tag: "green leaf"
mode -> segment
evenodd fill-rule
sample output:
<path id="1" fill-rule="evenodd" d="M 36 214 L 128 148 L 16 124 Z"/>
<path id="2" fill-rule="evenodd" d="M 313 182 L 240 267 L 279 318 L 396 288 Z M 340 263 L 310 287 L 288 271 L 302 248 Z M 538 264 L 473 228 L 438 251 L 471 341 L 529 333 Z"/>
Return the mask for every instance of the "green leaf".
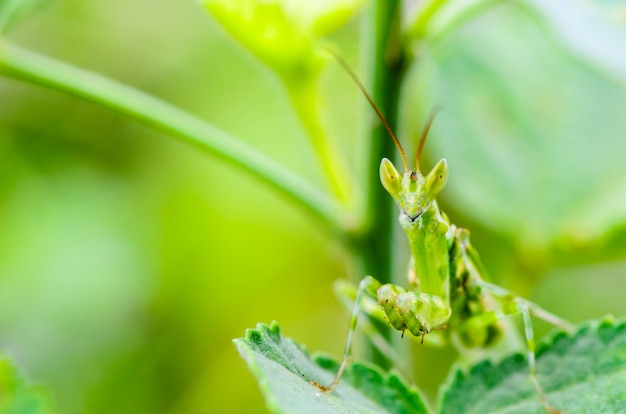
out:
<path id="1" fill-rule="evenodd" d="M 204 5 L 205 9 L 221 24 L 228 33 L 257 57 L 283 77 L 290 78 L 300 75 L 305 77 L 316 76 L 323 64 L 315 53 L 312 36 L 307 36 L 306 31 L 279 1 L 260 2 L 252 0 L 246 0 L 237 2 L 218 0 L 205 0 Z"/>
<path id="2" fill-rule="evenodd" d="M 366 1 L 362 0 L 345 0 L 330 2 L 291 0 L 241 0 L 237 1 L 227 0 L 200 0 L 204 7 L 224 28 L 232 36 L 258 58 L 274 70 L 288 82 L 293 82 L 301 78 L 317 78 L 328 57 L 320 51 L 318 38 L 337 29 L 348 21 Z"/>
<path id="3" fill-rule="evenodd" d="M 310 139 L 325 174 L 335 196 L 342 204 L 349 205 L 354 201 L 353 185 L 342 158 L 328 134 L 328 129 L 323 116 L 324 103 L 320 95 L 320 76 L 330 58 L 321 37 L 337 29 L 348 21 L 364 4 L 366 0 L 346 0 L 321 2 L 314 0 L 237 0 L 201 0 L 202 5 L 222 26 L 229 34 L 278 75 L 284 83 L 295 109 Z"/>
<path id="4" fill-rule="evenodd" d="M 54 412 L 49 393 L 47 389 L 41 386 L 31 384 L 20 375 L 16 368 L 8 358 L 0 356 L 0 413 L 7 414 L 50 414 Z"/>
<path id="5" fill-rule="evenodd" d="M 564 13 L 562 0 L 525 0 L 520 4 L 525 4 L 531 11 L 535 13 L 562 46 L 567 52 L 598 70 L 605 76 L 626 87 L 626 55 L 623 51 L 623 46 L 626 42 L 626 28 L 619 26 L 620 17 L 617 11 L 612 14 L 608 12 L 603 13 L 601 7 L 589 1 L 569 0 L 567 4 L 567 9 Z"/>
<path id="6" fill-rule="evenodd" d="M 549 403 L 555 408 L 569 414 L 582 413 L 626 413 L 626 322 L 614 323 L 610 319 L 599 324 L 593 323 L 585 325 L 573 336 L 557 333 L 537 350 L 538 378 Z M 499 413 L 530 413 L 545 414 L 546 410 L 540 402 L 537 394 L 529 379 L 529 370 L 526 358 L 517 353 L 497 364 L 488 361 L 477 364 L 467 372 L 460 370 L 453 372 L 449 380 L 449 385 L 443 394 L 441 412 L 446 414 Z"/>
<path id="7" fill-rule="evenodd" d="M 448 208 L 453 221 L 458 221 L 458 213 L 465 214 L 491 231 L 530 251 L 539 252 L 561 247 L 564 251 L 593 245 L 626 221 L 626 192 L 618 190 L 626 184 L 626 142 L 620 138 L 626 126 L 626 119 L 620 110 L 626 103 L 626 89 L 616 88 L 613 80 L 602 77 L 560 53 L 537 22 L 520 9 L 507 4 L 482 17 L 479 22 L 449 36 L 445 41 L 431 46 L 420 61 L 422 74 L 419 85 L 406 90 L 431 90 L 431 96 L 412 94 L 414 108 L 407 108 L 405 112 L 421 123 L 414 115 L 419 107 L 425 115 L 431 103 L 442 103 L 446 109 L 435 124 L 427 147 L 429 152 L 448 159 L 451 177 L 441 199 L 453 201 Z M 612 43 L 611 48 L 619 49 L 619 43 Z M 414 130 L 422 128 L 416 123 Z"/>
<path id="8" fill-rule="evenodd" d="M 460 0 L 455 1 L 437 0 L 431 0 L 423 3 L 408 24 L 406 30 L 407 38 L 412 41 L 424 39 L 435 40 L 444 36 L 465 24 L 474 20 L 480 15 L 502 3 L 503 0 Z"/>
<path id="9" fill-rule="evenodd" d="M 32 15 L 42 7 L 51 2 L 51 0 L 2 0 L 0 3 L 0 33 L 6 31 L 11 27 Z"/>
<path id="10" fill-rule="evenodd" d="M 428 412 L 426 405 L 416 390 L 407 386 L 397 374 L 385 374 L 376 368 L 360 363 L 351 364 L 346 371 L 342 381 L 332 392 L 326 393 L 310 383 L 330 384 L 338 367 L 337 361 L 322 356 L 313 360 L 302 347 L 290 339 L 282 337 L 279 326 L 274 322 L 270 326 L 259 324 L 256 329 L 247 330 L 245 338 L 234 339 L 238 349 L 257 379 L 270 411 L 276 413 L 392 413 L 415 414 Z"/>

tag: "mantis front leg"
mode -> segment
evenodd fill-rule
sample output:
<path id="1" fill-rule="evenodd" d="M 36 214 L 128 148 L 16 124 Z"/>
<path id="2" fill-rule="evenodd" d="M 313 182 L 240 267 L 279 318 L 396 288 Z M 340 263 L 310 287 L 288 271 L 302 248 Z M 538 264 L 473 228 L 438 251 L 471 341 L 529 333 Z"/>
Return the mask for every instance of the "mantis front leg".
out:
<path id="1" fill-rule="evenodd" d="M 376 297 L 392 327 L 403 334 L 407 330 L 415 336 L 421 336 L 423 341 L 424 336 L 433 329 L 439 329 L 446 324 L 451 314 L 451 307 L 438 296 L 414 291 L 409 291 L 397 285 L 387 284 L 383 285 L 371 276 L 367 276 L 360 283 L 350 319 L 349 331 L 342 361 L 333 382 L 328 386 L 314 384 L 325 391 L 330 391 L 339 383 L 352 356 L 352 343 L 357 326 L 358 318 L 362 310 L 362 302 L 365 295 Z"/>

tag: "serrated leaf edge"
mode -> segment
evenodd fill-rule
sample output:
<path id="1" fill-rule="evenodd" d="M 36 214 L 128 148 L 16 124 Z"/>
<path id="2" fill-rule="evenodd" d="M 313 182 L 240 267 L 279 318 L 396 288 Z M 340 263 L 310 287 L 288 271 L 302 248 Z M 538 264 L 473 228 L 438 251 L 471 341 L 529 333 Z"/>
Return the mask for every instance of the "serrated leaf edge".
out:
<path id="1" fill-rule="evenodd" d="M 328 353 L 318 352 L 311 354 L 305 346 L 290 338 L 282 335 L 282 331 L 277 321 L 272 321 L 269 325 L 262 323 L 257 323 L 256 327 L 246 329 L 244 337 L 232 339 L 240 354 L 246 361 L 249 368 L 257 379 L 261 392 L 265 400 L 267 409 L 272 412 L 280 413 L 278 401 L 274 396 L 269 383 L 258 366 L 254 362 L 253 354 L 257 351 L 253 350 L 248 342 L 253 336 L 258 335 L 262 336 L 266 333 L 274 336 L 276 335 L 294 345 L 309 358 L 309 360 L 321 369 L 334 375 L 340 364 L 336 358 Z M 373 373 L 381 377 L 381 383 L 388 388 L 400 391 L 408 395 L 412 395 L 421 401 L 428 413 L 434 412 L 427 399 L 422 396 L 417 385 L 409 384 L 399 371 L 393 369 L 386 371 L 374 364 L 364 361 L 357 361 L 350 364 L 347 368 L 347 373 L 360 369 Z M 322 363 L 323 360 L 332 362 L 331 366 Z"/>
<path id="2" fill-rule="evenodd" d="M 619 329 L 626 326 L 626 319 L 617 320 L 611 315 L 607 315 L 601 319 L 588 321 L 578 325 L 576 331 L 572 332 L 568 332 L 561 330 L 557 330 L 546 336 L 541 339 L 538 344 L 535 353 L 538 362 L 543 354 L 549 351 L 551 346 L 559 340 L 566 338 L 572 340 L 587 334 L 591 331 L 596 333 L 601 329 L 608 328 Z M 516 360 L 522 359 L 527 362 L 527 357 L 526 353 L 520 352 L 516 352 L 507 356 L 496 362 L 490 359 L 486 359 L 478 362 L 468 367 L 463 367 L 460 363 L 456 363 L 452 368 L 445 382 L 440 386 L 437 401 L 437 407 L 442 407 L 446 391 L 452 386 L 455 381 L 467 379 L 477 372 L 488 367 L 498 368 Z"/>

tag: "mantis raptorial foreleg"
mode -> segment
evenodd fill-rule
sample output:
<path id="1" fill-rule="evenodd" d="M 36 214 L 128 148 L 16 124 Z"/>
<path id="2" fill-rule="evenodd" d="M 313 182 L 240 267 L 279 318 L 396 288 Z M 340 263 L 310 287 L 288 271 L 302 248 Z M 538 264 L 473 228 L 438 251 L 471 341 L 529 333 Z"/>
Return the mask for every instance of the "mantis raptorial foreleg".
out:
<path id="1" fill-rule="evenodd" d="M 359 316 L 362 310 L 362 302 L 366 295 L 377 297 L 378 302 L 383 308 L 389 322 L 396 330 L 400 330 L 403 336 L 406 329 L 416 336 L 421 336 L 423 341 L 424 336 L 433 329 L 441 329 L 445 326 L 442 322 L 449 318 L 451 310 L 438 296 L 407 290 L 399 286 L 391 284 L 383 285 L 371 276 L 367 276 L 360 282 L 350 319 L 349 331 L 342 361 L 333 382 L 329 385 L 321 388 L 329 392 L 339 383 L 352 356 L 352 344 Z"/>

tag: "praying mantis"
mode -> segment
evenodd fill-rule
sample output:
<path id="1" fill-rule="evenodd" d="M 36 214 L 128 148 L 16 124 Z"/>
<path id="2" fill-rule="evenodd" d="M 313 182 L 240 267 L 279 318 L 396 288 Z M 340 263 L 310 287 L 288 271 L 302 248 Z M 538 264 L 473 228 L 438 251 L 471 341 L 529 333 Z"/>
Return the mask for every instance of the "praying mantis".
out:
<path id="1" fill-rule="evenodd" d="M 352 355 L 352 344 L 364 298 L 368 296 L 377 300 L 389 324 L 403 335 L 408 332 L 424 341 L 424 337 L 434 331 L 439 331 L 461 351 L 492 346 L 503 339 L 506 333 L 501 319 L 516 315 L 522 315 L 530 379 L 541 403 L 549 413 L 560 413 L 548 401 L 539 381 L 535 356 L 535 342 L 531 316 L 542 319 L 555 326 L 570 332 L 574 329 L 570 323 L 506 289 L 489 282 L 476 250 L 471 246 L 469 230 L 454 225 L 437 205 L 437 197 L 445 187 L 448 177 L 448 163 L 443 158 L 425 175 L 420 169 L 420 157 L 429 130 L 438 109 L 433 110 L 427 120 L 420 138 L 415 160 L 415 168 L 409 168 L 404 150 L 382 113 L 355 74 L 339 56 L 335 57 L 361 90 L 391 137 L 400 153 L 404 169 L 402 174 L 387 157 L 381 161 L 379 173 L 382 185 L 393 199 L 399 210 L 399 221 L 406 234 L 411 255 L 408 276 L 408 288 L 392 284 L 382 284 L 371 276 L 367 276 L 360 282 L 350 319 L 348 336 L 342 361 L 331 385 L 312 384 L 329 393 L 339 384 Z"/>

